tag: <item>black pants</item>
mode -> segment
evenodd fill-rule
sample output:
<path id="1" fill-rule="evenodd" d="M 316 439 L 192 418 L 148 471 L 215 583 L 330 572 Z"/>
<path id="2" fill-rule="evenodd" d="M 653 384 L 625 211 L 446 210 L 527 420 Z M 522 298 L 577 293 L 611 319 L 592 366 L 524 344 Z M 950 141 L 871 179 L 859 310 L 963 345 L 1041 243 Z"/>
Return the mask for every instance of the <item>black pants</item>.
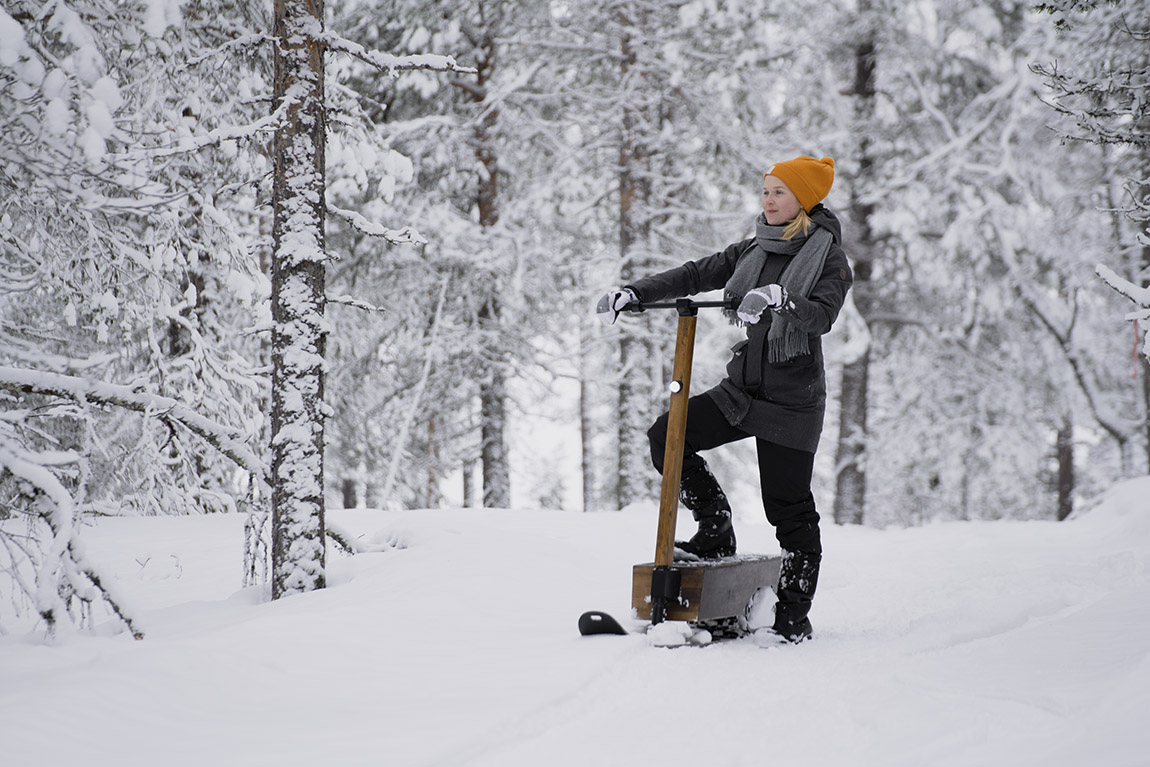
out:
<path id="1" fill-rule="evenodd" d="M 821 554 L 819 519 L 811 489 L 815 453 L 782 446 L 756 437 L 760 483 L 764 508 L 768 521 L 774 526 L 779 544 L 785 551 Z M 749 433 L 730 425 L 710 396 L 703 394 L 689 398 L 682 471 L 684 475 L 707 464 L 698 452 L 752 437 Z M 662 474 L 666 444 L 669 414 L 663 413 L 648 431 L 653 465 Z"/>

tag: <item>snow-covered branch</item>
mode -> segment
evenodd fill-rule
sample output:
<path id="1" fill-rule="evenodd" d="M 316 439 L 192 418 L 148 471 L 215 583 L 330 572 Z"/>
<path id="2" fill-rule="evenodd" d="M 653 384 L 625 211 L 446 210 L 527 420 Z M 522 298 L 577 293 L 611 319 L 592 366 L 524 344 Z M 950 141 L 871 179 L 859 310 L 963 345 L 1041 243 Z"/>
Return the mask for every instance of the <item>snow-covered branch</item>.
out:
<path id="1" fill-rule="evenodd" d="M 1105 400 L 1088 363 L 1082 356 L 1080 348 L 1073 339 L 1073 330 L 1077 313 L 1077 306 L 1072 307 L 1069 320 L 1060 320 L 1046 303 L 1031 281 L 1025 277 L 1017 258 L 1017 254 L 1007 238 L 1000 237 L 997 257 L 1011 272 L 1016 293 L 1037 320 L 1050 334 L 1058 344 L 1078 384 L 1097 423 L 1120 444 L 1128 442 L 1132 435 L 1133 424 L 1124 423 L 1119 414 L 1109 411 L 1103 404 Z"/>
<path id="2" fill-rule="evenodd" d="M 344 53 L 358 59 L 391 76 L 395 76 L 400 71 L 425 70 L 466 74 L 476 74 L 475 68 L 459 66 L 453 57 L 433 54 L 421 54 L 398 56 L 368 49 L 362 45 L 329 31 L 322 31 L 312 36 L 326 46 L 328 51 Z"/>
<path id="3" fill-rule="evenodd" d="M 394 244 L 426 244 L 427 240 L 417 231 L 410 227 L 405 227 L 399 230 L 393 230 L 375 222 L 370 221 L 357 212 L 339 207 L 329 202 L 326 207 L 328 213 L 339 217 L 361 233 L 369 236 L 382 238 Z"/>
<path id="4" fill-rule="evenodd" d="M 376 313 L 383 313 L 385 310 L 370 303 L 347 295 L 339 296 L 327 296 L 325 300 L 327 304 L 336 304 L 343 305 L 369 312 Z"/>
<path id="5" fill-rule="evenodd" d="M 918 88 L 925 112 L 934 117 L 949 139 L 929 153 L 908 164 L 903 172 L 892 181 L 892 186 L 901 187 L 909 186 L 921 174 L 937 167 L 948 158 L 963 155 L 972 144 L 1001 121 L 1001 114 L 1005 105 L 1010 103 L 1011 95 L 1023 84 L 1021 78 L 1013 77 L 997 85 L 982 98 L 976 100 L 966 111 L 971 113 L 985 104 L 986 114 L 970 127 L 959 133 L 953 124 L 929 98 L 922 84 L 916 78 L 911 77 L 912 82 Z"/>
<path id="6" fill-rule="evenodd" d="M 228 55 L 234 52 L 246 50 L 276 40 L 273 36 L 263 33 L 250 33 L 229 41 L 215 48 L 197 56 L 190 58 L 188 62 L 189 66 L 195 66 L 215 57 Z"/>
<path id="7" fill-rule="evenodd" d="M 1125 318 L 1128 321 L 1136 321 L 1150 320 L 1150 288 L 1139 286 L 1123 278 L 1104 264 L 1098 263 L 1095 268 L 1096 274 L 1110 287 L 1120 294 L 1131 300 L 1134 304 L 1140 308 L 1127 314 Z M 1142 349 L 1143 356 L 1150 360 L 1150 333 L 1144 337 Z"/>
<path id="8" fill-rule="evenodd" d="M 116 155 L 110 154 L 105 156 L 110 163 L 135 162 L 146 158 L 155 159 L 197 152 L 208 147 L 217 146 L 226 141 L 251 138 L 262 133 L 273 133 L 283 122 L 289 111 L 298 103 L 301 94 L 297 92 L 288 92 L 274 111 L 247 124 L 224 126 L 207 132 L 202 135 L 185 137 L 174 144 L 161 147 L 140 149 Z"/>
<path id="9" fill-rule="evenodd" d="M 33 365 L 56 372 L 69 371 L 82 371 L 106 366 L 116 359 L 117 355 L 110 353 L 99 354 L 92 357 L 82 358 L 54 354 L 10 333 L 0 332 L 0 345 L 10 360 L 14 358 L 23 364 Z"/>
<path id="10" fill-rule="evenodd" d="M 268 478 L 268 470 L 264 463 L 247 445 L 248 435 L 202 416 L 180 401 L 148 392 L 140 388 L 113 384 L 62 374 L 0 366 L 0 388 L 16 392 L 63 397 L 83 402 L 106 405 L 113 405 L 148 414 L 174 425 L 179 425 L 196 434 L 247 471 L 261 478 Z"/>
<path id="11" fill-rule="evenodd" d="M 1095 272 L 1107 285 L 1139 306 L 1145 308 L 1150 308 L 1150 288 L 1140 287 L 1120 276 L 1104 264 L 1100 263 L 1095 266 Z"/>
<path id="12" fill-rule="evenodd" d="M 27 548 L 20 551 L 29 558 L 36 570 L 35 586 L 19 576 L 21 563 L 13 561 L 10 568 L 18 585 L 33 602 L 36 610 L 46 623 L 51 634 L 65 624 L 73 598 L 88 606 L 100 597 L 125 624 L 136 639 L 143 639 L 143 630 L 123 599 L 118 597 L 87 558 L 78 537 L 77 510 L 73 495 L 53 472 L 53 468 L 78 462 L 76 454 L 56 452 L 38 453 L 25 449 L 6 430 L 0 436 L 0 474 L 9 473 L 17 479 L 21 494 L 31 499 L 31 507 L 39 512 L 29 526 L 34 537 L 39 520 L 47 526 L 51 538 L 37 555 Z"/>
<path id="13" fill-rule="evenodd" d="M 404 547 L 397 541 L 391 540 L 383 544 L 364 542 L 361 537 L 354 534 L 337 524 L 327 520 L 325 524 L 325 531 L 328 538 L 347 554 L 379 553 Z"/>

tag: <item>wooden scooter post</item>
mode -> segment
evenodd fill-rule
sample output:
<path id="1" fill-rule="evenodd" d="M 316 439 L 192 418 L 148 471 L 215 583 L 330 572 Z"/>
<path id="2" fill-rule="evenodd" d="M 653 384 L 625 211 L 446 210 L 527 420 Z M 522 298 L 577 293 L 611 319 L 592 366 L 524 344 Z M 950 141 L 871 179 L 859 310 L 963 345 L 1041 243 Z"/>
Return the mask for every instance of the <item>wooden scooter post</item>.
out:
<path id="1" fill-rule="evenodd" d="M 673 366 L 667 436 L 664 459 L 654 566 L 651 575 L 651 588 L 650 599 L 652 624 L 658 624 L 666 619 L 668 605 L 678 605 L 682 586 L 682 572 L 673 567 L 674 546 L 683 458 L 697 313 L 700 307 L 729 307 L 729 302 L 696 302 L 684 298 L 672 303 L 641 304 L 640 311 L 652 308 L 675 308 L 679 316 Z"/>

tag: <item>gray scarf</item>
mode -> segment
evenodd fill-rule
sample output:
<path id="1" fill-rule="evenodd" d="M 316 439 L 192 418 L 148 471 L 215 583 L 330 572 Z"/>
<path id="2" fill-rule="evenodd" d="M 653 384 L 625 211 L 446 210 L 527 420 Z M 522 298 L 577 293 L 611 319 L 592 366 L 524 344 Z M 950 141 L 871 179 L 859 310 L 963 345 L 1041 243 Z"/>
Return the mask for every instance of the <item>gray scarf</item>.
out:
<path id="1" fill-rule="evenodd" d="M 815 225 L 809 235 L 799 235 L 788 241 L 782 238 L 785 227 L 768 225 L 764 215 L 760 214 L 756 221 L 756 243 L 739 258 L 734 271 L 724 288 L 724 300 L 741 299 L 756 286 L 769 253 L 794 255 L 779 278 L 779 283 L 789 294 L 807 297 L 823 270 L 834 236 L 829 231 Z M 779 362 L 810 353 L 808 334 L 795 326 L 785 315 L 775 312 L 772 317 L 767 339 L 769 362 Z M 733 324 L 741 325 L 734 310 L 724 309 L 724 313 Z"/>

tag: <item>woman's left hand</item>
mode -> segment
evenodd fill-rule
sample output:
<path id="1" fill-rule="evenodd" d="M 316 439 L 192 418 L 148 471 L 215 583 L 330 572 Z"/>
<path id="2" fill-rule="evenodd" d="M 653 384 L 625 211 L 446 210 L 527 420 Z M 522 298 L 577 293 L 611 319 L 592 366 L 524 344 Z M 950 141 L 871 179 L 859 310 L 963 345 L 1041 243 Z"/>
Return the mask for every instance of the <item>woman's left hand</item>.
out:
<path id="1" fill-rule="evenodd" d="M 750 290 L 744 297 L 737 310 L 737 315 L 740 320 L 748 324 L 756 324 L 760 319 L 763 312 L 767 309 L 780 309 L 787 301 L 787 291 L 777 283 Z"/>

